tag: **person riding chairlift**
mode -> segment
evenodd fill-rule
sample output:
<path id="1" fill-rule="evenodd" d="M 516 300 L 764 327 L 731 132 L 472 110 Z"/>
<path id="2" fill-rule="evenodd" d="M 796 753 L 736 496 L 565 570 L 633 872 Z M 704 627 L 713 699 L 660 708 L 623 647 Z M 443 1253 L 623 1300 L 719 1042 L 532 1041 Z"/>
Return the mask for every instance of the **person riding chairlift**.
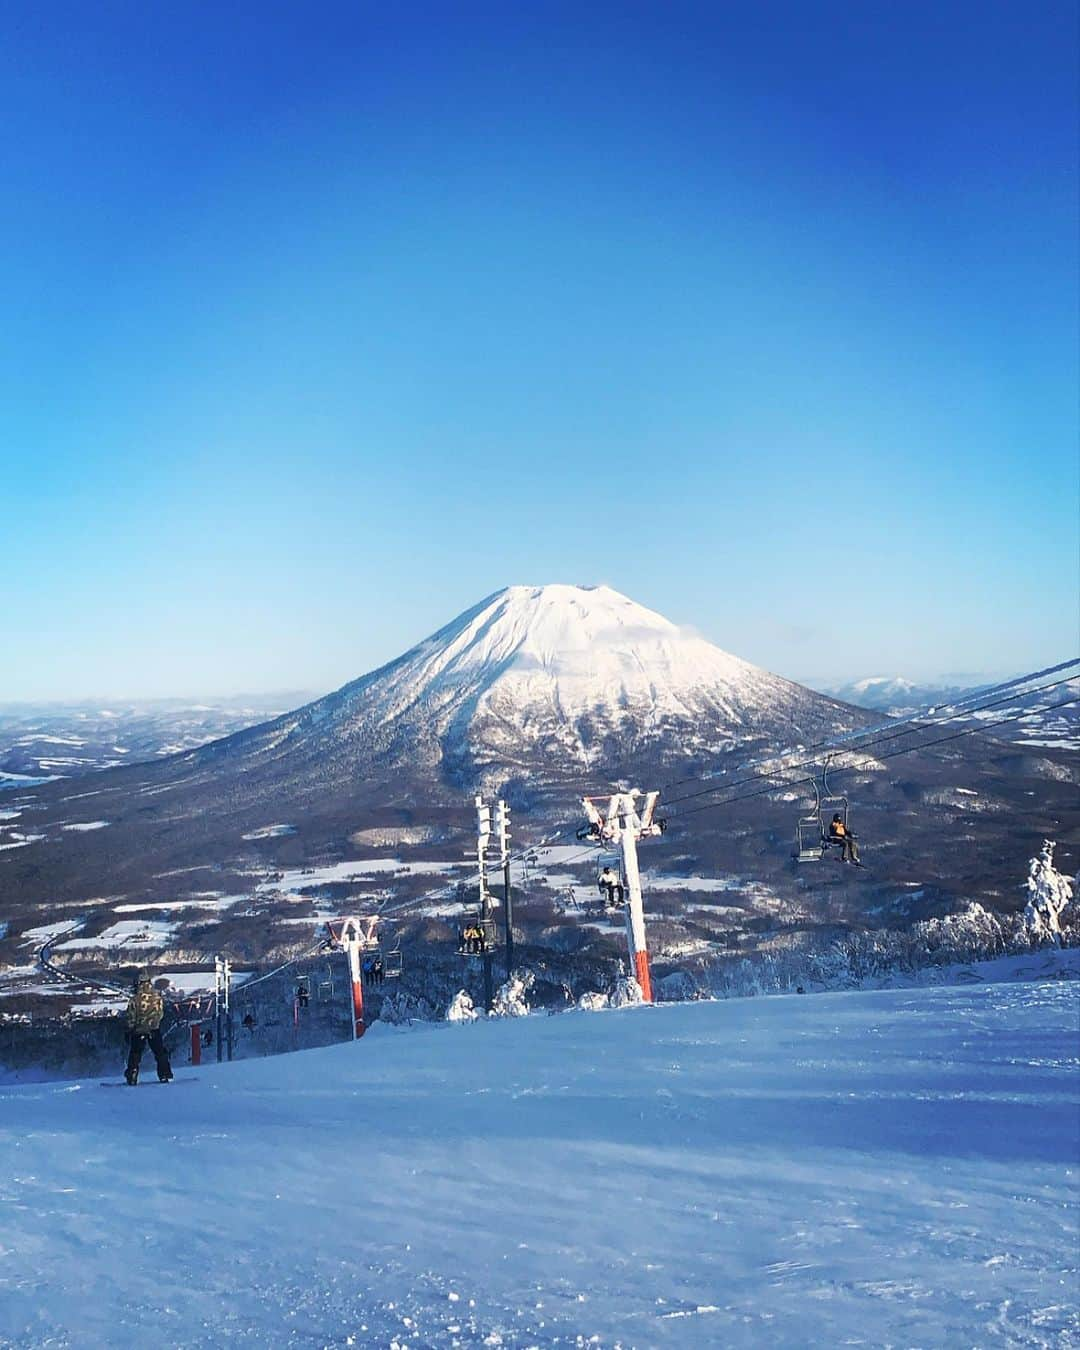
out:
<path id="1" fill-rule="evenodd" d="M 847 829 L 840 814 L 835 813 L 830 824 L 828 838 L 830 843 L 840 844 L 841 850 L 841 862 L 850 862 L 857 866 L 862 867 L 855 835 Z"/>
<path id="2" fill-rule="evenodd" d="M 612 867 L 606 866 L 598 876 L 598 889 L 606 895 L 606 907 L 611 909 L 623 904 L 625 896 L 623 884 L 619 875 Z"/>

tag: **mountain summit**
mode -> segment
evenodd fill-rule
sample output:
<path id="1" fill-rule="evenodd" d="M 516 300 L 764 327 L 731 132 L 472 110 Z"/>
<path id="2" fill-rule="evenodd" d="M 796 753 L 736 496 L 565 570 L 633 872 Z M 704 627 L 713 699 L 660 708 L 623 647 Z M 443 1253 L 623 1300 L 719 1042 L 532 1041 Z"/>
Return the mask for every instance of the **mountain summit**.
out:
<path id="1" fill-rule="evenodd" d="M 418 772 L 454 787 L 519 777 L 541 781 L 551 772 L 616 777 L 643 760 L 677 761 L 778 739 L 786 744 L 846 730 L 860 723 L 854 710 L 747 663 L 606 586 L 511 586 L 490 596 L 391 663 L 292 714 L 194 753 L 189 759 L 201 763 L 224 752 L 303 774 L 315 769 L 324 781 L 379 776 L 388 771 Z"/>

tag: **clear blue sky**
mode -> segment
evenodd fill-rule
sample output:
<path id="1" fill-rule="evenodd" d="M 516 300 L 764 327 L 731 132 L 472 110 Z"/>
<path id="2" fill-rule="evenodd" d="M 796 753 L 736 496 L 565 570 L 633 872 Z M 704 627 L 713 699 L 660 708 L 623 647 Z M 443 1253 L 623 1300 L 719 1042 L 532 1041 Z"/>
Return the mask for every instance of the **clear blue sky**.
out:
<path id="1" fill-rule="evenodd" d="M 489 592 L 511 582 L 606 581 L 742 656 L 796 677 L 1026 669 L 1077 648 L 1078 412 L 1077 16 L 1071 3 L 902 3 L 332 4 L 18 3 L 5 5 L 0 53 L 0 462 L 0 699 L 331 687 L 391 657 Z"/>

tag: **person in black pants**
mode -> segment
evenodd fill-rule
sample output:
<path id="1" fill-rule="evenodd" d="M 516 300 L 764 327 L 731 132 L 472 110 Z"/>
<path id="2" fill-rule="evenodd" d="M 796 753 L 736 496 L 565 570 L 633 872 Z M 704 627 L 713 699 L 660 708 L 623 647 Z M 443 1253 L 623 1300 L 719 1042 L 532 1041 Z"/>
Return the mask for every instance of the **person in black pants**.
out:
<path id="1" fill-rule="evenodd" d="M 841 848 L 841 862 L 850 862 L 858 866 L 862 866 L 860 859 L 856 836 L 846 827 L 840 814 L 838 813 L 833 816 L 830 826 L 828 839 L 831 844 L 838 844 Z"/>
<path id="2" fill-rule="evenodd" d="M 603 869 L 598 878 L 598 888 L 606 897 L 606 906 L 610 909 L 622 904 L 624 900 L 624 888 L 619 874 L 609 866 Z"/>
<path id="3" fill-rule="evenodd" d="M 169 1082 L 173 1077 L 170 1061 L 161 1033 L 161 1024 L 164 1013 L 164 1001 L 161 994 L 152 987 L 149 973 L 140 974 L 126 1013 L 129 1044 L 129 1055 L 124 1077 L 129 1086 L 137 1085 L 141 1058 L 148 1043 L 154 1055 L 159 1082 Z"/>

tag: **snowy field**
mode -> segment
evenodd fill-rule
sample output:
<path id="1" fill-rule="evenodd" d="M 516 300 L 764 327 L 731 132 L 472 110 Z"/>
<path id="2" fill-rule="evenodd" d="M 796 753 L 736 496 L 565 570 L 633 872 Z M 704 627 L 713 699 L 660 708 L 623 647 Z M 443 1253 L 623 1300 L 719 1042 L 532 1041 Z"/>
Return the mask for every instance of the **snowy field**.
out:
<path id="1" fill-rule="evenodd" d="M 104 1091 L 94 1082 L 0 1088 L 0 1344 L 7 1346 L 703 1346 L 1077 1346 L 1077 1171 L 1080 1131 L 1077 983 L 1057 981 L 743 1000 L 402 1030 L 377 1026 L 360 1044 L 197 1070 L 197 1082 Z"/>

